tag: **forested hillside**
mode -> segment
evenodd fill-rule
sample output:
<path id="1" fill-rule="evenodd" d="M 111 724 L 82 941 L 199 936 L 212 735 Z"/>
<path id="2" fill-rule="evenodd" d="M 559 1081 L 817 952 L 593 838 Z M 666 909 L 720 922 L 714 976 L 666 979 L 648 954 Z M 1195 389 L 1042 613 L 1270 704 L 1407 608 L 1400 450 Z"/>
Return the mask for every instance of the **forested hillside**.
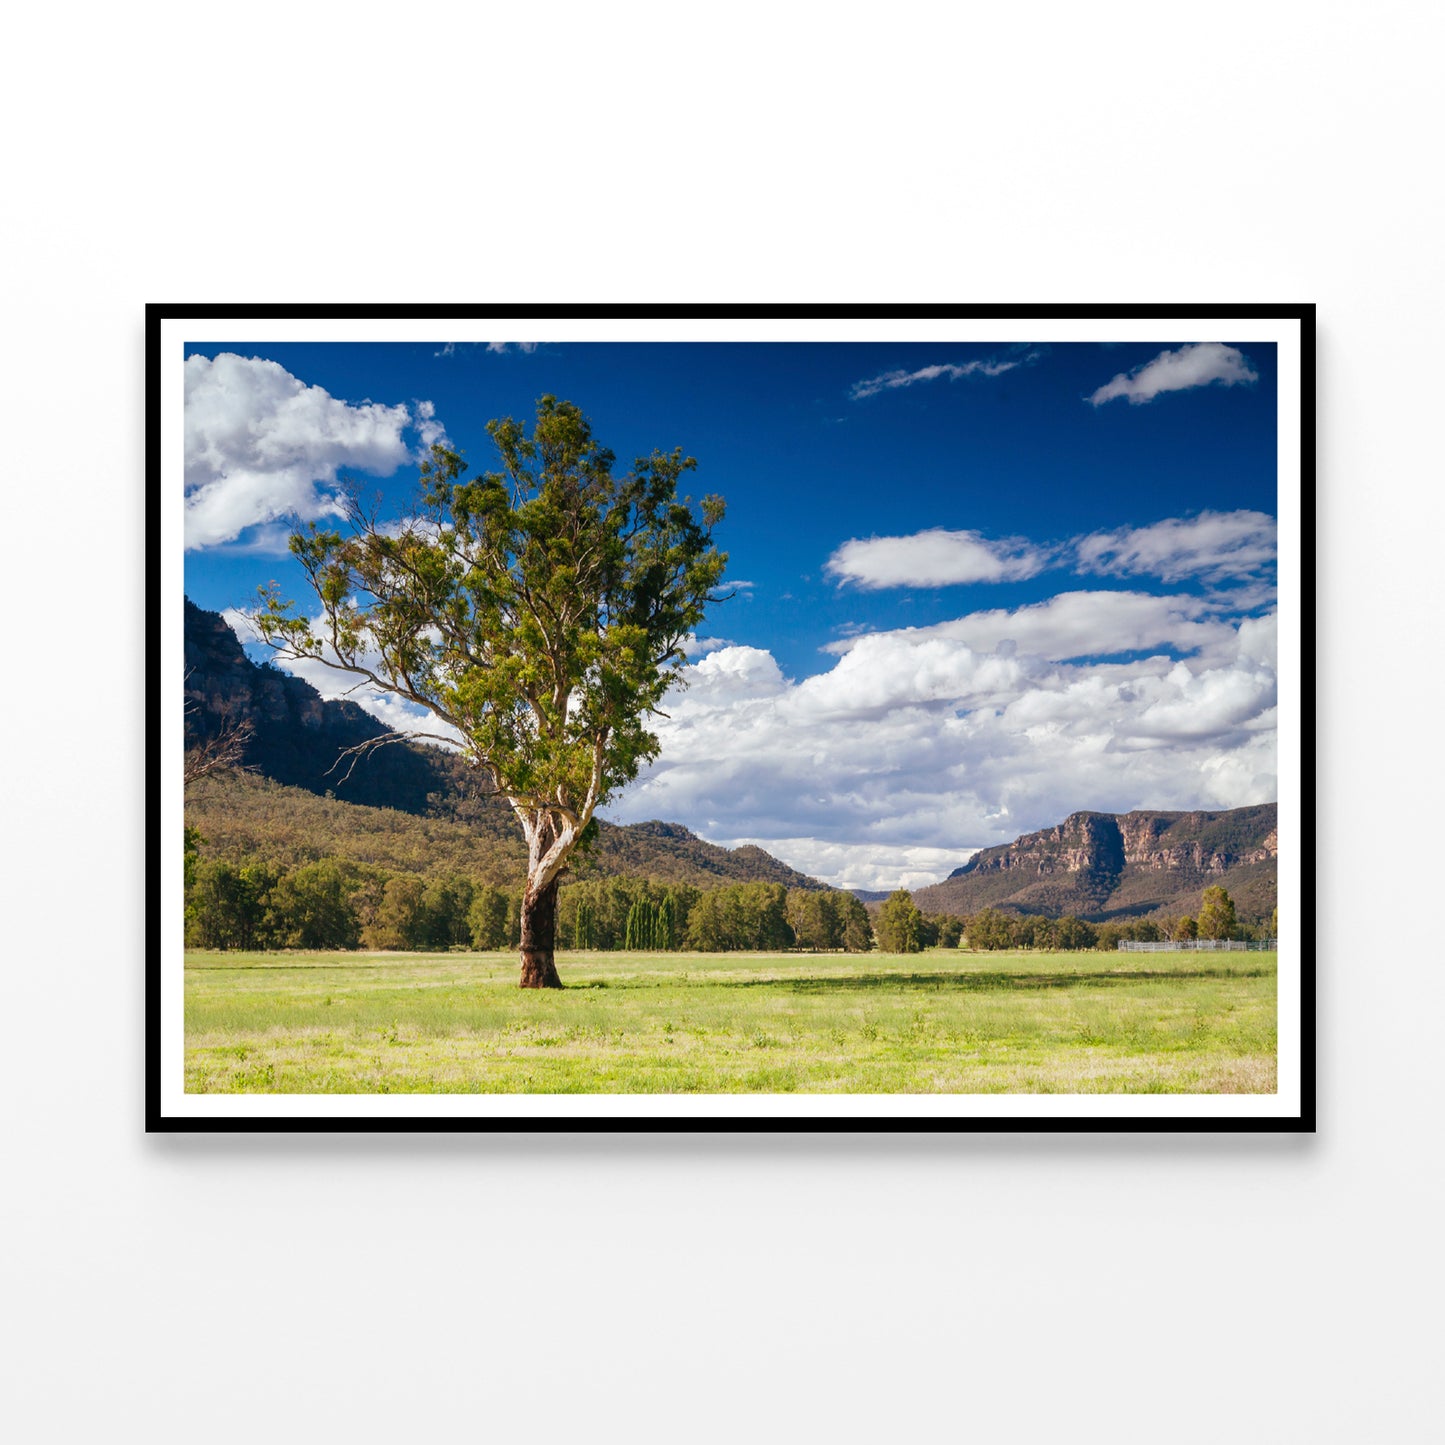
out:
<path id="1" fill-rule="evenodd" d="M 500 887 L 520 887 L 525 875 L 525 851 L 519 828 L 505 807 L 491 802 L 462 809 L 465 818 L 450 809 L 421 816 L 392 808 L 353 804 L 284 785 L 259 775 L 240 773 L 204 779 L 186 790 L 186 822 L 201 835 L 200 857 L 232 861 L 261 860 L 285 866 L 328 858 L 431 878 L 458 874 Z M 725 883 L 768 882 L 791 888 L 816 889 L 824 886 L 753 846 L 730 850 L 706 842 L 678 824 L 646 823 L 622 827 L 601 823 L 596 841 L 575 859 L 569 875 L 575 879 L 629 875 L 706 888 Z"/>

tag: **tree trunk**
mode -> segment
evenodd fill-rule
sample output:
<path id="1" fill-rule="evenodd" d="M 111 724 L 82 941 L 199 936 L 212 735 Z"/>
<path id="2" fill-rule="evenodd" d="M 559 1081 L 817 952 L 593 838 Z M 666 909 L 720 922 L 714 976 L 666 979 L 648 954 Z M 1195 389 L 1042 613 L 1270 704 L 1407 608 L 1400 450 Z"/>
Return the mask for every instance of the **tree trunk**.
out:
<path id="1" fill-rule="evenodd" d="M 521 970 L 520 987 L 525 988 L 559 988 L 564 987 L 556 971 L 554 953 L 555 947 L 559 878 L 555 877 L 541 889 L 534 889 L 530 879 L 524 893 L 521 908 Z"/>

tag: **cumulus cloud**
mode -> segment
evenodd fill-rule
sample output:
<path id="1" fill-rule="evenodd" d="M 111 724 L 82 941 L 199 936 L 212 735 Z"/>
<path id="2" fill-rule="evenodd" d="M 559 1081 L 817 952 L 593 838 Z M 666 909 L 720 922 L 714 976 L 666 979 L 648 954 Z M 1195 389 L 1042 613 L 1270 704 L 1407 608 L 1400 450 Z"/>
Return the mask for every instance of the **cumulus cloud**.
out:
<path id="1" fill-rule="evenodd" d="M 875 633 L 849 640 L 828 671 L 799 681 L 786 676 L 769 650 L 714 640 L 695 644 L 692 662 L 654 720 L 661 755 L 604 810 L 614 822 L 673 819 L 728 847 L 749 841 L 836 887 L 916 887 L 940 879 L 978 848 L 1007 841 L 1082 809 L 1227 808 L 1276 798 L 1276 617 L 1217 617 L 1204 599 L 1123 592 L 1077 592 L 1018 609 L 979 612 L 932 627 Z M 442 732 L 429 717 L 316 662 L 284 663 L 329 697 L 348 696 L 393 728 Z M 246 618 L 233 612 L 226 617 L 245 641 L 255 636 Z"/>
<path id="2" fill-rule="evenodd" d="M 978 531 L 932 528 L 908 535 L 850 539 L 835 550 L 825 564 L 825 574 L 867 590 L 1005 582 L 1027 579 L 1050 567 L 1066 565 L 1083 575 L 1154 576 L 1168 583 L 1194 578 L 1209 584 L 1253 582 L 1259 591 L 1254 606 L 1270 601 L 1277 546 L 1276 519 L 1258 511 L 1239 510 L 1230 512 L 1205 511 L 1193 517 L 1167 519 L 1140 528 L 1125 527 L 1093 533 L 1056 545 L 1041 545 L 1024 538 L 989 539 Z M 1238 610 L 1249 610 L 1232 600 L 1227 605 Z"/>
<path id="3" fill-rule="evenodd" d="M 896 369 L 854 383 L 849 390 L 851 400 L 863 400 L 883 392 L 943 378 L 955 380 L 974 375 L 994 377 L 1034 360 L 1037 352 L 1013 360 L 981 359 L 959 364 L 935 364 L 912 371 Z"/>
<path id="4" fill-rule="evenodd" d="M 1229 512 L 1205 511 L 1192 518 L 1168 519 L 1145 527 L 1099 532 L 1077 539 L 1074 545 L 1075 564 L 1080 572 L 1120 576 L 1149 574 L 1170 583 L 1184 578 L 1198 578 L 1209 583 L 1253 578 L 1274 567 L 1277 554 L 1276 519 L 1256 511 L 1240 510 Z"/>
<path id="5" fill-rule="evenodd" d="M 656 763 L 608 809 L 617 821 L 675 818 L 720 841 L 753 841 L 813 875 L 844 886 L 883 887 L 934 881 L 966 860 L 970 849 L 1003 842 L 1081 809 L 1228 808 L 1276 797 L 1274 618 L 1222 621 L 1188 615 L 1196 600 L 1139 598 L 1120 607 L 1108 646 L 1158 635 L 1163 646 L 1195 645 L 1184 661 L 1166 652 L 1123 662 L 1066 662 L 1050 654 L 1079 655 L 1078 629 L 1114 594 L 1076 594 L 1038 608 L 959 619 L 952 634 L 941 628 L 873 634 L 853 641 L 829 672 L 798 682 L 786 678 L 768 652 L 754 648 L 720 649 L 686 671 L 692 686 L 671 696 L 656 726 L 663 749 Z"/>
<path id="6" fill-rule="evenodd" d="M 1034 576 L 1048 564 L 1051 553 L 1020 538 L 989 540 L 977 531 L 934 528 L 911 535 L 848 540 L 825 563 L 826 573 L 869 590 L 906 586 L 934 587 L 968 583 L 1014 581 Z"/>
<path id="7" fill-rule="evenodd" d="M 985 610 L 929 626 L 847 638 L 829 643 L 823 650 L 837 654 L 849 653 L 868 637 L 887 637 L 916 645 L 929 641 L 961 643 L 974 651 L 1010 657 L 1021 654 L 1049 661 L 1105 657 L 1163 648 L 1175 653 L 1193 653 L 1226 647 L 1237 635 L 1233 623 L 1213 617 L 1208 599 L 1118 591 L 1079 591 L 1059 594 L 1044 601 L 1014 609 Z"/>
<path id="8" fill-rule="evenodd" d="M 806 874 L 828 881 L 832 887 L 875 891 L 923 887 L 940 880 L 968 859 L 978 850 L 860 844 L 852 845 L 823 842 L 810 838 L 766 839 L 747 837 L 716 840 L 728 848 L 751 844 L 764 848 Z"/>
<path id="9" fill-rule="evenodd" d="M 1159 394 L 1217 383 L 1227 386 L 1251 383 L 1259 379 L 1248 360 L 1238 349 L 1217 342 L 1205 342 L 1163 351 L 1151 361 L 1128 373 L 1120 373 L 1087 398 L 1096 407 L 1116 398 L 1125 396 L 1131 405 L 1147 403 Z"/>
<path id="10" fill-rule="evenodd" d="M 434 403 L 428 400 L 420 400 L 415 405 L 415 426 L 422 450 L 429 450 L 435 443 L 444 443 L 448 440 L 444 427 L 436 418 Z"/>
<path id="11" fill-rule="evenodd" d="M 185 531 L 188 550 L 234 542 L 246 529 L 292 515 L 308 521 L 341 512 L 333 489 L 342 467 L 387 477 L 416 457 L 406 435 L 414 429 L 423 447 L 446 437 L 431 402 L 388 405 L 367 401 L 354 406 L 296 378 L 274 361 L 223 353 L 212 359 L 196 354 L 185 362 Z"/>

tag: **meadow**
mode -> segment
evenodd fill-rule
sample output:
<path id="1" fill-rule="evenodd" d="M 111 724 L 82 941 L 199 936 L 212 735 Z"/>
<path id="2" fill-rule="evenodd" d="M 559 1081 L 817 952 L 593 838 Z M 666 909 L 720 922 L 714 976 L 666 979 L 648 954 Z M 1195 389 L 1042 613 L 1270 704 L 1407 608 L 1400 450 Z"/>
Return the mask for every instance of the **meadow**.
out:
<path id="1" fill-rule="evenodd" d="M 1276 955 L 1272 953 L 988 953 L 949 949 L 909 955 L 558 952 L 564 991 L 520 990 L 516 953 L 187 953 L 184 967 L 187 1092 L 365 1093 L 542 1092 L 674 1093 L 898 1092 L 993 1093 L 1273 1092 L 1276 1087 Z"/>

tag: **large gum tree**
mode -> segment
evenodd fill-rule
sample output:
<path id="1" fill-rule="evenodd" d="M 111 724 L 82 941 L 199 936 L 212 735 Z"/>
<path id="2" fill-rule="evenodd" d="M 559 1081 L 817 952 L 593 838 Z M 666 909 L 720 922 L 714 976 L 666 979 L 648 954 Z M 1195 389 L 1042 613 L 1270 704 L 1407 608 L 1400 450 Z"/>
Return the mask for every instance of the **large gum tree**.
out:
<path id="1" fill-rule="evenodd" d="M 724 503 L 708 496 L 696 507 L 678 494 L 679 481 L 697 465 L 679 449 L 639 460 L 623 475 L 576 405 L 544 396 L 531 429 L 510 418 L 488 423 L 501 468 L 465 481 L 467 465 L 455 449 L 437 444 L 421 468 L 421 496 L 414 514 L 401 524 L 385 523 L 351 497 L 344 530 L 312 526 L 291 536 L 290 547 L 320 601 L 319 618 L 297 616 L 273 585 L 263 590 L 258 629 L 282 657 L 321 661 L 426 709 L 458 734 L 464 754 L 491 790 L 509 802 L 527 840 L 528 870 L 521 910 L 521 987 L 562 987 L 554 958 L 559 880 L 596 810 L 659 752 L 648 723 L 685 662 L 682 646 L 716 596 L 727 558 L 711 542 Z"/>

